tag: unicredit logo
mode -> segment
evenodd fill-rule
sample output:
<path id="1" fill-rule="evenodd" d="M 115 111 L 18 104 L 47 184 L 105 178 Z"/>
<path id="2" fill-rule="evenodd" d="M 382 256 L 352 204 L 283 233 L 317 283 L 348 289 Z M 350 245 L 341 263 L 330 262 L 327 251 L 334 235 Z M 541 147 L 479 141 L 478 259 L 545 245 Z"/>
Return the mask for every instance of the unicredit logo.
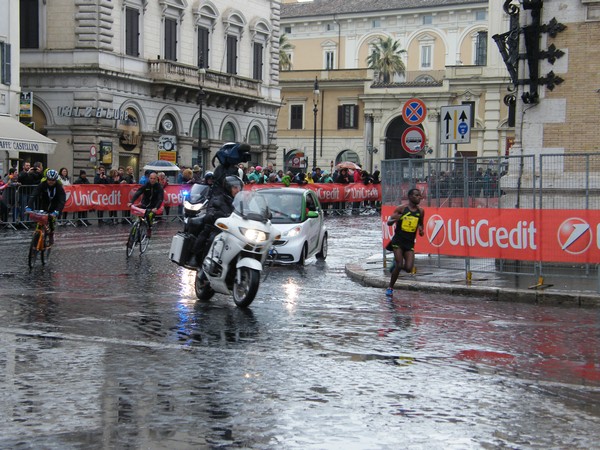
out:
<path id="1" fill-rule="evenodd" d="M 590 246 L 593 239 L 590 225 L 584 220 L 580 218 L 569 218 L 562 223 L 558 229 L 557 238 L 560 246 L 562 250 L 570 254 L 576 255 L 585 252 Z"/>
<path id="2" fill-rule="evenodd" d="M 435 214 L 430 217 L 427 223 L 426 229 L 426 233 L 429 243 L 435 247 L 441 247 L 445 243 L 446 239 L 446 229 L 444 223 L 444 219 L 439 215 Z"/>

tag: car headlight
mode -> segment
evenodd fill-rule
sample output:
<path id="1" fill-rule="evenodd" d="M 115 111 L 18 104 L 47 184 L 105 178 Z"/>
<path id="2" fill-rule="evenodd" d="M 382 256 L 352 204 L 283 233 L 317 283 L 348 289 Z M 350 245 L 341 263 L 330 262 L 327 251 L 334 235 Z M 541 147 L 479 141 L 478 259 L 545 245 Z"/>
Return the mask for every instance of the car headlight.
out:
<path id="1" fill-rule="evenodd" d="M 249 229 L 240 227 L 240 230 L 247 240 L 258 243 L 264 242 L 268 240 L 268 234 L 262 231 L 254 229 Z"/>
<path id="2" fill-rule="evenodd" d="M 302 228 L 298 226 L 288 230 L 286 233 L 282 234 L 287 237 L 293 237 L 298 236 L 301 232 Z"/>

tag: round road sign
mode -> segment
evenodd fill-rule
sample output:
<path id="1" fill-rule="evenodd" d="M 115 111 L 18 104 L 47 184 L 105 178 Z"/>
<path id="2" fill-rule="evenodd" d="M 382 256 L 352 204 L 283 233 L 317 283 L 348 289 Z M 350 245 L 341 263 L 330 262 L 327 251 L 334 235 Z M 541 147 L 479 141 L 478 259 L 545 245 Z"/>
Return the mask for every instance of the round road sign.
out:
<path id="1" fill-rule="evenodd" d="M 91 145 L 90 148 L 90 157 L 95 157 L 97 153 L 97 149 L 95 145 Z"/>
<path id="2" fill-rule="evenodd" d="M 422 150 L 424 146 L 426 141 L 426 137 L 424 132 L 420 127 L 413 126 L 406 129 L 402 135 L 401 141 L 403 149 L 407 152 L 413 154 L 418 154 Z"/>
<path id="3" fill-rule="evenodd" d="M 409 125 L 417 125 L 421 123 L 425 118 L 427 113 L 427 109 L 423 101 L 417 98 L 412 98 L 405 103 L 402 109 L 402 115 L 405 122 Z"/>

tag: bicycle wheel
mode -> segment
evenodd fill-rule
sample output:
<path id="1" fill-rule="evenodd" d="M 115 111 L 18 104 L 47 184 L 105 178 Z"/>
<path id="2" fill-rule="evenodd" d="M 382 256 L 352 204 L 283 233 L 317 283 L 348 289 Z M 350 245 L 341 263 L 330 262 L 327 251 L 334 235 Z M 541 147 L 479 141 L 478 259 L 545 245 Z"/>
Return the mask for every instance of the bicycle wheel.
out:
<path id="1" fill-rule="evenodd" d="M 53 242 L 53 236 L 52 239 L 50 233 L 44 233 L 44 243 L 43 248 L 40 252 L 41 259 L 41 263 L 44 264 L 49 260 L 50 254 L 52 248 Z"/>
<path id="2" fill-rule="evenodd" d="M 139 221 L 135 221 L 131 227 L 126 247 L 127 253 L 127 257 L 130 257 L 132 255 L 135 245 L 138 241 L 139 227 Z"/>
<path id="3" fill-rule="evenodd" d="M 150 237 L 148 235 L 148 226 L 146 222 L 142 222 L 140 228 L 140 254 L 143 254 L 147 249 L 150 241 Z"/>
<path id="4" fill-rule="evenodd" d="M 37 231 L 34 231 L 30 246 L 29 248 L 28 261 L 29 268 L 33 268 L 34 265 L 37 258 L 38 252 L 37 248 L 41 235 L 41 231 L 39 230 L 35 230 Z"/>

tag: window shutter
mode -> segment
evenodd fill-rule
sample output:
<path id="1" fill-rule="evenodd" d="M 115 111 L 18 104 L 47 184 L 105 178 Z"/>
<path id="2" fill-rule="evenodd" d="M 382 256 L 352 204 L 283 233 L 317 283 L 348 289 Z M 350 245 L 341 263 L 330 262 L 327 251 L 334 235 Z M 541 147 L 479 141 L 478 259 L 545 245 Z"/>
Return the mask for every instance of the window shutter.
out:
<path id="1" fill-rule="evenodd" d="M 234 74 L 238 73 L 237 72 L 237 37 L 229 35 L 227 38 L 227 73 Z"/>
<path id="2" fill-rule="evenodd" d="M 358 110 L 358 105 L 353 105 L 353 119 L 352 128 L 358 129 L 358 114 L 359 108 Z"/>
<path id="3" fill-rule="evenodd" d="M 20 48 L 39 48 L 39 9 L 38 0 L 20 0 Z"/>
<path id="4" fill-rule="evenodd" d="M 0 45 L 0 54 L 1 59 L 0 63 L 1 67 L 1 83 L 7 85 L 11 85 L 11 44 L 2 42 Z"/>
<path id="5" fill-rule="evenodd" d="M 343 129 L 344 127 L 344 109 L 343 105 L 338 105 L 338 129 Z"/>
<path id="6" fill-rule="evenodd" d="M 201 67 L 200 57 L 202 57 L 202 68 L 209 68 L 209 29 L 202 27 L 198 27 L 198 57 L 199 55 L 198 67 Z"/>

